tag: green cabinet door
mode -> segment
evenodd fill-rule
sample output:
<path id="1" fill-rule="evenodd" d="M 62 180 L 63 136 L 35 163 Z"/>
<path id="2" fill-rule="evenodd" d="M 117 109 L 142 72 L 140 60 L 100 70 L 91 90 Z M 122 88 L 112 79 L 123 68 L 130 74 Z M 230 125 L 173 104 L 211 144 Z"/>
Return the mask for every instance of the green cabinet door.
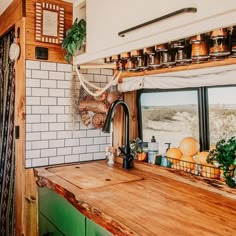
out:
<path id="1" fill-rule="evenodd" d="M 84 215 L 82 214 L 73 206 L 66 200 L 55 192 L 45 187 L 43 188 L 39 188 L 39 213 L 40 213 L 46 217 L 55 227 L 65 235 L 68 236 L 85 236 L 85 221 L 86 219 Z M 41 224 L 39 221 L 39 226 L 41 226 Z"/>
<path id="2" fill-rule="evenodd" d="M 40 213 L 39 214 L 39 236 L 63 236 L 63 235 L 51 222 Z"/>
<path id="3" fill-rule="evenodd" d="M 113 234 L 109 232 L 105 229 L 100 226 L 94 222 L 87 218 L 86 221 L 86 236 L 112 236 Z"/>

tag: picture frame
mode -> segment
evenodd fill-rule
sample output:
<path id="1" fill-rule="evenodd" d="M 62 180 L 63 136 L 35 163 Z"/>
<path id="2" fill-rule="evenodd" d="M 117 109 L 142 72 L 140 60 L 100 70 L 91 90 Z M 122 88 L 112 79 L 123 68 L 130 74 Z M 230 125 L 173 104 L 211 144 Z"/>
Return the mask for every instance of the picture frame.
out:
<path id="1" fill-rule="evenodd" d="M 61 44 L 63 40 L 64 36 L 64 8 L 58 5 L 46 2 L 36 2 L 36 6 L 35 11 L 36 15 L 35 26 L 35 40 L 40 42 L 56 44 Z"/>

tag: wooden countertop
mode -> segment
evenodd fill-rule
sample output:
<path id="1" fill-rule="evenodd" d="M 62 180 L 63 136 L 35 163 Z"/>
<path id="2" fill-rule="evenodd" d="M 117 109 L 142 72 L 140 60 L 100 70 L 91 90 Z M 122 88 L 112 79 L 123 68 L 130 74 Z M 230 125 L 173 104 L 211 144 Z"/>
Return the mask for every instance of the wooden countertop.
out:
<path id="1" fill-rule="evenodd" d="M 40 168 L 35 168 L 35 175 L 39 186 L 45 186 L 55 191 L 66 199 L 87 217 L 104 227 L 115 235 L 137 235 L 152 236 L 156 235 L 165 236 L 175 236 L 182 235 L 191 236 L 195 235 L 208 236 L 214 235 L 231 236 L 236 235 L 236 208 L 235 189 L 227 191 L 227 187 L 223 188 L 230 198 L 220 194 L 218 186 L 215 192 L 209 191 L 215 188 L 203 183 L 201 188 L 197 187 L 201 180 L 197 179 L 189 180 L 185 184 L 181 180 L 181 176 L 167 171 L 160 167 L 152 168 L 136 165 L 137 168 L 130 170 L 123 170 L 118 163 L 113 168 L 106 166 L 106 162 L 102 161 L 95 164 L 93 162 L 86 164 L 66 165 L 62 167 Z M 96 179 L 83 179 L 80 173 L 80 168 L 86 170 L 87 176 L 93 177 L 97 175 L 98 184 L 89 185 L 86 183 Z M 105 182 L 100 180 L 106 176 L 103 172 L 102 167 L 111 178 L 117 179 L 113 184 L 106 180 Z M 127 180 L 121 177 L 123 174 Z M 197 186 L 192 186 L 191 182 Z"/>

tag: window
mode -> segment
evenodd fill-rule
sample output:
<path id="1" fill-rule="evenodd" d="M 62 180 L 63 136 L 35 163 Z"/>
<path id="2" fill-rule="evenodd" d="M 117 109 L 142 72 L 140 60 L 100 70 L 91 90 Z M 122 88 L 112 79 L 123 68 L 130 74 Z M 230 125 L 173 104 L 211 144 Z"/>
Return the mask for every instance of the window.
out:
<path id="1" fill-rule="evenodd" d="M 203 87 L 195 89 L 159 90 L 142 90 L 138 92 L 139 110 L 139 129 L 140 137 L 146 142 L 150 141 L 153 135 L 159 143 L 161 153 L 165 152 L 165 143 L 171 143 L 171 146 L 178 147 L 180 142 L 184 137 L 191 136 L 200 141 L 202 151 L 208 149 L 210 145 L 214 145 L 218 141 L 223 138 L 228 138 L 236 135 L 236 85 L 232 86 L 210 87 Z"/>
<path id="2" fill-rule="evenodd" d="M 207 89 L 208 96 L 209 124 L 209 128 L 210 144 L 215 145 L 217 141 L 223 138 L 229 138 L 236 135 L 236 86 L 229 86 L 227 87 L 216 87 Z"/>
<path id="3" fill-rule="evenodd" d="M 152 136 L 154 135 L 159 143 L 159 150 L 161 154 L 166 150 L 165 143 L 171 143 L 172 146 L 178 147 L 179 143 L 184 137 L 191 136 L 196 137 L 194 138 L 199 139 L 199 130 L 198 97 L 198 90 L 193 90 L 169 91 L 165 91 L 147 92 L 142 93 L 140 97 L 142 128 L 142 136 L 144 141 L 150 141 Z"/>

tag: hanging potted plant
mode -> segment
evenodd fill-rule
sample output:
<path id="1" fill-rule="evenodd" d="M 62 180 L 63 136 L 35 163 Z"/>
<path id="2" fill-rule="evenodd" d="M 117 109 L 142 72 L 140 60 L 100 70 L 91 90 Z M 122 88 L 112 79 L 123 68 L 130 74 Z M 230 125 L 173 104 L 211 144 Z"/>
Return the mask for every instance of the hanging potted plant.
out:
<path id="1" fill-rule="evenodd" d="M 207 160 L 208 163 L 215 164 L 217 163 L 219 169 L 222 170 L 224 177 L 226 182 L 229 187 L 234 188 L 236 184 L 234 178 L 234 173 L 236 162 L 236 137 L 232 137 L 228 140 L 222 139 L 216 143 L 216 148 L 210 151 Z"/>
<path id="2" fill-rule="evenodd" d="M 67 30 L 65 38 L 63 40 L 62 44 L 62 48 L 66 51 L 65 60 L 69 63 L 71 63 L 73 56 L 77 55 L 79 50 L 80 50 L 85 47 L 86 37 L 86 22 L 83 18 L 79 21 L 78 22 L 78 18 L 76 18 L 72 26 Z"/>

